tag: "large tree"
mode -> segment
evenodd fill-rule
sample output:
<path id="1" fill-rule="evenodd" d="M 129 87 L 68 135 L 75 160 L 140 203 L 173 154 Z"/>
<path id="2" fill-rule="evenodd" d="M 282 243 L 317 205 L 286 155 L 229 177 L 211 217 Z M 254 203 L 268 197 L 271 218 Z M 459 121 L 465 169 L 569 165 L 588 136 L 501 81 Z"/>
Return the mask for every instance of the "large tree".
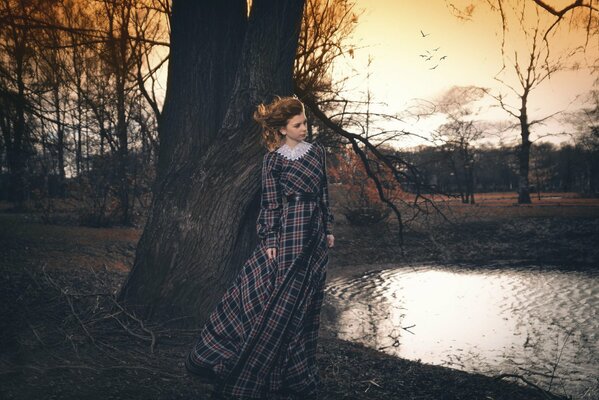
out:
<path id="1" fill-rule="evenodd" d="M 179 0 L 173 2 L 171 24 L 171 47 L 167 91 L 159 131 L 161 145 L 152 208 L 137 250 L 134 266 L 120 293 L 120 299 L 137 311 L 141 317 L 154 320 L 167 320 L 176 318 L 188 325 L 202 322 L 206 317 L 256 243 L 255 224 L 259 195 L 259 166 L 264 151 L 260 144 L 259 130 L 250 117 L 257 103 L 270 100 L 274 94 L 287 95 L 292 93 L 292 73 L 304 0 L 253 0 L 248 14 L 246 0 L 212 1 Z"/>

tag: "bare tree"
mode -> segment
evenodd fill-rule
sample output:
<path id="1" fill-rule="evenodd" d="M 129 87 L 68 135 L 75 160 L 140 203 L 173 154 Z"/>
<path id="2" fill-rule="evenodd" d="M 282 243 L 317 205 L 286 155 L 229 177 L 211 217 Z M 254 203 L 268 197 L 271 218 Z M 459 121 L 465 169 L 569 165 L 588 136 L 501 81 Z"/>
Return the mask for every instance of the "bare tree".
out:
<path id="1" fill-rule="evenodd" d="M 354 1 L 350 0 L 307 0 L 305 4 L 297 52 L 294 64 L 294 80 L 295 92 L 302 92 L 314 99 L 320 106 L 327 110 L 334 108 L 338 91 L 343 85 L 346 78 L 338 75 L 333 79 L 333 66 L 335 61 L 339 62 L 344 57 L 353 56 L 354 44 L 349 40 L 357 24 L 359 13 L 356 9 Z M 326 137 L 326 130 L 319 129 L 318 123 L 308 108 L 308 139 L 312 140 L 316 132 L 319 132 L 319 140 L 324 143 L 330 142 Z"/>
<path id="2" fill-rule="evenodd" d="M 544 36 L 545 38 L 557 27 L 561 24 L 568 15 L 574 15 L 574 22 L 577 27 L 586 29 L 587 35 L 585 46 L 589 44 L 589 40 L 593 35 L 597 33 L 597 20 L 599 12 L 599 8 L 594 0 L 576 0 L 563 4 L 561 8 L 556 7 L 543 0 L 533 0 L 537 6 L 544 11 L 550 14 L 554 17 L 554 21 L 545 31 Z"/>
<path id="3" fill-rule="evenodd" d="M 512 22 L 504 4 L 500 2 L 499 7 L 505 34 L 508 24 L 513 23 L 522 35 L 524 46 L 513 48 L 513 54 L 509 55 L 504 41 L 501 49 L 504 56 L 504 67 L 495 79 L 511 92 L 511 96 L 517 99 L 517 106 L 512 102 L 509 95 L 489 92 L 498 102 L 503 110 L 518 121 L 520 144 L 518 153 L 519 169 L 518 204 L 526 204 L 531 202 L 529 176 L 531 147 L 533 142 L 532 129 L 535 125 L 541 124 L 553 117 L 556 113 L 532 119 L 529 112 L 531 94 L 536 89 L 547 79 L 557 72 L 566 68 L 570 59 L 577 51 L 571 50 L 554 55 L 550 53 L 550 39 L 547 35 L 548 29 L 543 27 L 538 12 L 530 13 L 526 8 L 526 3 L 522 2 L 512 5 L 512 18 L 517 20 Z M 509 71 L 515 75 L 516 84 L 511 84 Z M 534 24 L 531 29 L 530 18 L 534 18 Z"/>
<path id="4" fill-rule="evenodd" d="M 65 48 L 66 39 L 64 31 L 50 29 L 40 30 L 36 54 L 36 65 L 41 75 L 37 77 L 37 94 L 41 100 L 35 112 L 36 116 L 43 121 L 46 127 L 53 126 L 52 145 L 53 150 L 56 155 L 56 168 L 52 169 L 58 178 L 57 187 L 60 196 L 65 196 L 67 153 L 67 136 L 68 123 L 66 113 L 69 101 L 69 95 L 66 78 L 71 71 L 68 55 Z M 58 7 L 51 6 L 47 9 L 46 20 L 49 24 L 58 24 Z M 45 135 L 46 131 L 41 133 Z"/>
<path id="5" fill-rule="evenodd" d="M 593 0 L 574 0 L 558 9 L 543 0 L 485 0 L 486 4 L 499 15 L 501 23 L 502 39 L 501 48 L 504 64 L 496 78 L 511 94 L 511 98 L 502 93 L 490 93 L 498 102 L 501 108 L 518 121 L 518 126 L 520 134 L 518 202 L 522 204 L 531 202 L 529 187 L 530 151 L 533 141 L 532 135 L 534 126 L 544 122 L 556 114 L 546 115 L 532 120 L 530 114 L 530 98 L 533 91 L 544 81 L 559 71 L 577 65 L 571 58 L 580 50 L 579 46 L 588 44 L 590 36 L 595 28 L 598 10 Z M 567 15 L 571 15 L 576 22 L 573 26 L 579 28 L 583 27 L 587 30 L 586 43 L 575 43 L 568 49 L 556 49 L 552 42 L 554 36 Z M 472 18 L 475 7 L 459 8 L 449 1 L 450 9 L 461 18 Z M 548 15 L 555 17 L 545 23 Z"/>
<path id="6" fill-rule="evenodd" d="M 510 115 L 518 120 L 520 132 L 519 168 L 518 203 L 523 204 L 531 203 L 529 188 L 529 171 L 531 142 L 531 129 L 535 124 L 540 124 L 549 119 L 552 115 L 532 120 L 529 115 L 529 102 L 531 94 L 541 83 L 554 73 L 565 67 L 560 60 L 550 64 L 544 61 L 549 49 L 542 38 L 542 33 L 537 25 L 531 35 L 526 34 L 530 40 L 531 48 L 527 57 L 520 57 L 517 51 L 515 52 L 512 67 L 517 77 L 519 86 L 513 86 L 506 80 L 500 78 L 496 79 L 504 84 L 519 100 L 518 106 L 512 106 L 503 94 L 491 94 L 499 103 L 502 109 Z"/>
<path id="7" fill-rule="evenodd" d="M 482 111 L 480 107 L 474 108 L 477 101 L 482 99 L 485 94 L 485 89 L 471 86 L 465 87 L 453 87 L 441 96 L 435 103 L 436 112 L 444 116 L 445 121 L 433 134 L 433 141 L 437 143 L 441 151 L 444 155 L 452 172 L 462 202 L 474 204 L 475 167 L 476 151 L 475 144 L 485 137 L 485 125 L 474 118 Z"/>
<path id="8" fill-rule="evenodd" d="M 331 69 L 334 61 L 346 55 L 353 55 L 354 44 L 348 41 L 358 21 L 359 14 L 355 9 L 355 3 L 350 0 L 306 0 L 294 68 L 294 83 L 305 92 L 316 98 L 320 98 L 332 91 L 334 84 L 340 84 L 338 76 L 334 81 L 331 75 Z"/>
<path id="9" fill-rule="evenodd" d="M 140 149 L 150 153 L 146 159 L 149 163 L 148 168 L 154 170 L 152 153 L 156 154 L 158 150 L 156 131 L 160 118 L 160 105 L 156 91 L 157 71 L 163 66 L 168 58 L 168 51 L 165 56 L 158 56 L 155 51 L 157 47 L 168 50 L 167 43 L 168 9 L 152 0 L 130 0 L 119 2 L 103 0 L 96 3 L 92 11 L 98 18 L 91 33 L 78 26 L 76 38 L 80 41 L 72 45 L 77 48 L 87 46 L 94 54 L 91 61 L 86 63 L 85 80 L 76 80 L 77 93 L 84 97 L 86 106 L 90 109 L 99 133 L 99 154 L 104 155 L 108 146 L 108 156 L 114 158 L 116 162 L 103 164 L 107 168 L 114 168 L 113 179 L 108 180 L 119 203 L 120 221 L 123 225 L 132 223 L 132 211 L 136 197 L 139 173 L 143 170 L 131 164 L 136 156 L 131 152 Z M 145 111 L 146 106 L 150 112 Z"/>
<path id="10" fill-rule="evenodd" d="M 137 82 L 139 90 L 149 106 L 158 124 L 160 118 L 162 105 L 156 89 L 159 85 L 157 72 L 163 68 L 168 61 L 168 47 L 163 44 L 168 42 L 170 32 L 169 27 L 170 7 L 168 3 L 156 0 L 144 0 L 136 9 L 132 19 L 132 27 L 135 31 L 132 47 L 135 51 L 137 56 L 133 58 L 136 64 L 133 73 Z M 155 138 L 151 135 L 147 137 L 158 152 L 158 144 Z"/>

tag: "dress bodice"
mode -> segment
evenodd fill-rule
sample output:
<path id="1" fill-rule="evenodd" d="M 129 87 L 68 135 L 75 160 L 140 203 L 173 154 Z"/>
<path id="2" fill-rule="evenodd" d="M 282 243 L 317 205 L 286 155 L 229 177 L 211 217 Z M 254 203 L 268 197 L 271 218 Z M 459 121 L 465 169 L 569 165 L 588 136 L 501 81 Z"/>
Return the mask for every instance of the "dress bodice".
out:
<path id="1" fill-rule="evenodd" d="M 263 160 L 262 173 L 262 185 L 261 210 L 257 224 L 259 238 L 267 240 L 267 247 L 277 247 L 277 238 L 280 227 L 280 219 L 283 202 L 283 198 L 294 193 L 301 192 L 316 193 L 319 197 L 319 204 L 322 210 L 325 229 L 327 233 L 332 233 L 332 223 L 334 219 L 329 206 L 329 198 L 326 171 L 326 154 L 324 146 L 319 143 L 302 142 L 291 149 L 283 146 L 276 150 L 266 153 Z"/>
<path id="2" fill-rule="evenodd" d="M 286 144 L 275 151 L 273 156 L 277 158 L 274 168 L 279 172 L 279 182 L 281 189 L 281 195 L 286 196 L 293 193 L 302 192 L 316 193 L 322 196 L 322 190 L 324 183 L 323 148 L 319 145 L 306 142 L 302 142 L 290 151 Z"/>

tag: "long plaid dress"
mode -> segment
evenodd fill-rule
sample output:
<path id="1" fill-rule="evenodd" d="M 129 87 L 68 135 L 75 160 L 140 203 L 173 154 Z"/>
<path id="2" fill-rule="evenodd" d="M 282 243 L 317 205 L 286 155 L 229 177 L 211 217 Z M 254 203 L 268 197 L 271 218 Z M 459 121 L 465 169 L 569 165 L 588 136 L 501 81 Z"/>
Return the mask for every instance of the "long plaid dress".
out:
<path id="1" fill-rule="evenodd" d="M 302 142 L 292 149 L 304 154 L 297 158 L 289 155 L 289 147 L 283 146 L 276 151 L 268 152 L 263 158 L 261 208 L 257 223 L 257 229 L 260 242 L 209 318 L 187 360 L 188 365 L 215 373 L 219 383 L 218 390 L 222 394 L 243 398 L 307 398 L 315 394 L 318 383 L 315 355 L 328 259 L 326 234 L 332 232 L 333 215 L 330 211 L 326 169 L 325 148 L 319 143 Z M 317 193 L 319 198 L 314 201 L 285 202 L 286 196 L 299 192 Z M 264 250 L 274 247 L 278 249 L 276 258 L 269 261 Z"/>

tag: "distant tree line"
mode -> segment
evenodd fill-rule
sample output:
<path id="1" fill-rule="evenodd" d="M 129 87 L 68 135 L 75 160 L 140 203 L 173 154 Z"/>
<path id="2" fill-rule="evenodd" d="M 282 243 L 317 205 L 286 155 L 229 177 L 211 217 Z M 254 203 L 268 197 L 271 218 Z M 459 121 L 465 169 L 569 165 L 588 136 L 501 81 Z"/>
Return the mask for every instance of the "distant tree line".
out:
<path id="1" fill-rule="evenodd" d="M 502 146 L 496 147 L 487 146 L 473 147 L 467 153 L 442 146 L 423 146 L 407 151 L 400 151 L 402 157 L 417 166 L 422 181 L 446 193 L 458 194 L 464 203 L 475 203 L 474 193 L 515 191 L 518 187 L 519 177 L 517 147 Z M 575 144 L 557 145 L 547 142 L 536 144 L 532 147 L 530 170 L 530 190 L 532 194 L 543 192 L 575 192 L 592 196 L 599 194 L 599 136 L 593 141 L 581 141 Z M 405 189 L 410 190 L 409 184 Z"/>

